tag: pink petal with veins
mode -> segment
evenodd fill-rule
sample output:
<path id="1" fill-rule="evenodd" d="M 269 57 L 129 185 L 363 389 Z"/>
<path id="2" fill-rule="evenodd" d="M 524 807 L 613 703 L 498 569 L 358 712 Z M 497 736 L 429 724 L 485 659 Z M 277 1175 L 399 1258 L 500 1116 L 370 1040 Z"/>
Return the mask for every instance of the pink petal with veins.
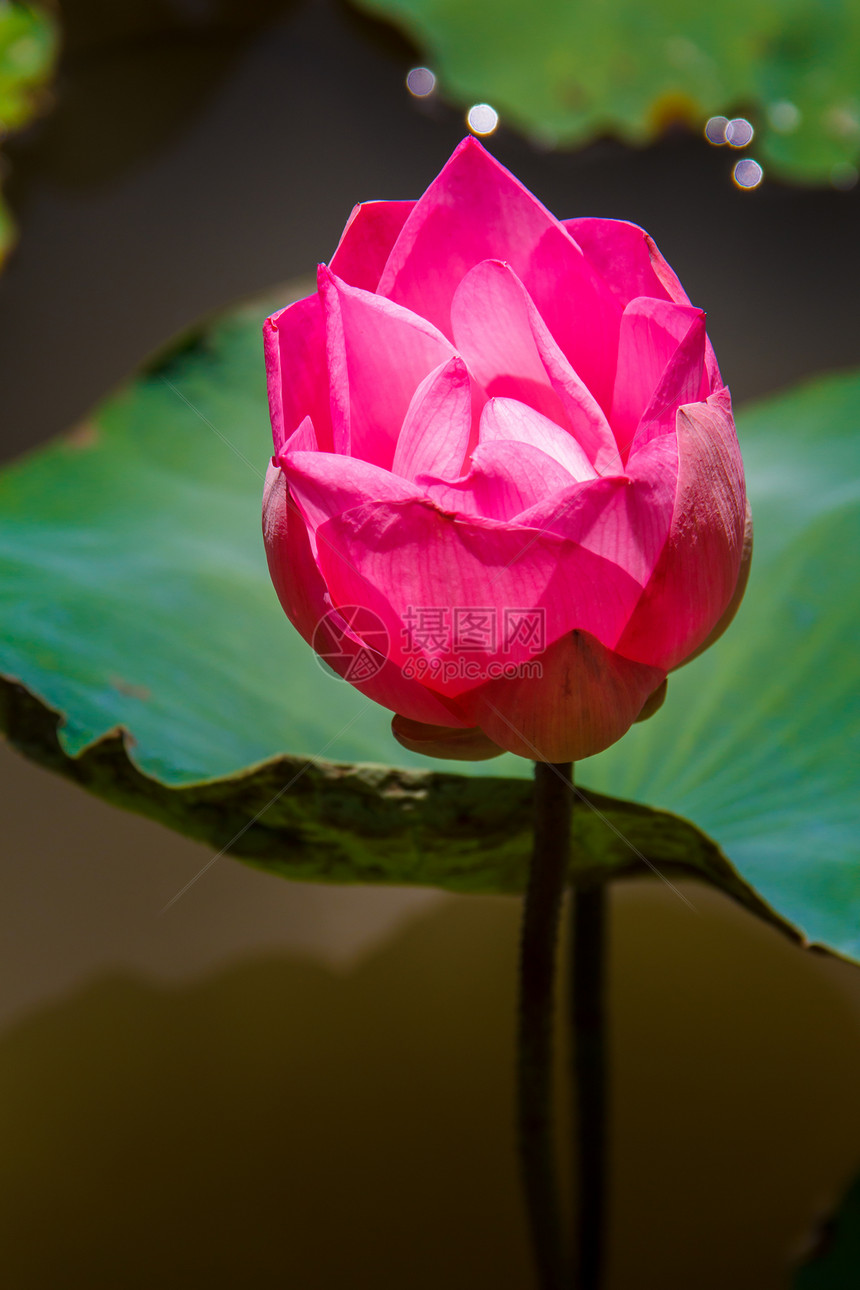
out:
<path id="1" fill-rule="evenodd" d="M 322 266 L 320 270 L 320 289 L 326 318 L 326 339 L 335 451 L 390 469 L 396 445 L 407 410 L 418 386 L 432 371 L 455 355 L 450 343 L 430 324 L 387 299 L 347 285 Z"/>
<path id="2" fill-rule="evenodd" d="M 634 722 L 651 694 L 666 676 L 660 669 L 634 662 L 607 648 L 587 632 L 575 631 L 554 642 L 535 662 L 541 667 L 538 676 L 528 674 L 489 681 L 458 700 L 461 708 L 495 744 L 523 757 L 553 763 L 578 761 L 602 751 L 620 738 Z"/>
<path id="3" fill-rule="evenodd" d="M 431 320 L 444 333 L 451 338 L 450 309 L 455 290 L 462 277 L 480 261 L 496 258 L 508 261 L 517 273 L 527 272 L 534 251 L 548 230 L 562 227 L 552 214 L 472 136 L 463 141 L 414 207 L 393 248 L 378 285 L 378 292 Z"/>
<path id="4" fill-rule="evenodd" d="M 570 478 L 567 483 L 598 478 L 584 450 L 573 436 L 548 418 L 527 405 L 511 398 L 496 397 L 489 400 L 482 413 L 478 441 L 482 445 L 500 441 L 506 441 L 529 445 L 547 455 L 564 468 Z"/>
<path id="5" fill-rule="evenodd" d="M 412 481 L 420 473 L 433 473 L 445 476 L 460 476 L 471 440 L 472 418 L 472 395 L 469 374 L 461 357 L 455 356 L 435 369 L 419 385 L 409 405 L 398 438 L 392 466 L 392 472 Z"/>
<path id="6" fill-rule="evenodd" d="M 329 266 L 334 274 L 352 286 L 375 292 L 383 269 L 393 246 L 408 216 L 415 205 L 415 201 L 375 201 L 360 204 L 354 207 Z"/>
<path id="7" fill-rule="evenodd" d="M 330 520 L 317 531 L 319 566 L 335 604 L 364 604 L 385 622 L 392 640 L 392 657 L 404 664 L 410 657 L 409 623 L 416 610 L 445 612 L 450 623 L 454 608 L 465 611 L 493 605 L 500 620 L 502 607 L 541 607 L 547 642 L 580 625 L 612 646 L 624 628 L 642 589 L 627 573 L 593 552 L 545 533 L 478 517 L 452 517 L 437 510 L 430 502 L 398 501 L 358 507 Z M 513 661 L 530 654 L 524 643 L 514 643 L 506 653 L 499 621 L 495 648 L 486 647 L 485 657 Z M 433 688 L 452 697 L 475 682 L 457 675 L 449 680 L 433 678 Z M 422 646 L 419 652 L 442 661 L 457 658 L 450 639 Z"/>
<path id="8" fill-rule="evenodd" d="M 293 451 L 282 454 L 278 461 L 286 474 L 292 494 L 306 520 L 313 543 L 319 525 L 357 506 L 387 501 L 419 500 L 425 495 L 418 486 L 375 465 L 358 459 L 315 452 Z"/>
<path id="9" fill-rule="evenodd" d="M 275 450 L 279 451 L 292 433 L 306 416 L 312 417 L 322 446 L 329 451 L 332 446 L 331 419 L 329 409 L 329 383 L 326 358 L 325 325 L 319 296 L 314 295 L 298 301 L 268 318 L 263 329 L 269 403 Z"/>
<path id="10" fill-rule="evenodd" d="M 453 301 L 451 313 L 456 345 L 475 379 L 489 397 L 504 396 L 522 401 L 570 432 L 598 471 L 620 469 L 621 463 L 610 426 L 600 406 L 569 363 L 536 310 L 523 285 L 507 264 L 488 260 L 476 266 L 462 279 Z"/>
<path id="11" fill-rule="evenodd" d="M 270 465 L 267 475 L 263 503 L 263 534 L 270 572 L 275 590 L 287 616 L 308 643 L 317 643 L 331 621 L 332 603 L 313 556 L 302 516 L 290 498 L 285 475 L 275 466 Z M 468 725 L 449 704 L 416 681 L 409 681 L 390 659 L 379 658 L 376 663 L 380 670 L 366 682 L 351 682 L 369 698 L 413 720 L 447 726 L 463 727 Z M 365 646 L 346 628 L 338 638 L 342 660 L 328 660 L 345 674 Z"/>
<path id="12" fill-rule="evenodd" d="M 521 275 L 522 282 L 541 318 L 568 361 L 601 407 L 608 412 L 611 404 L 622 311 L 619 303 L 604 281 L 563 227 L 558 223 L 545 232 Z"/>
<path id="13" fill-rule="evenodd" d="M 639 296 L 627 306 L 622 319 L 614 393 L 610 420 L 620 452 L 625 456 L 643 418 L 658 420 L 656 408 L 663 409 L 676 391 L 685 395 L 685 401 L 697 401 L 705 392 L 704 355 L 705 325 L 702 310 Z M 673 410 L 679 405 L 676 399 L 672 404 Z"/>
<path id="14" fill-rule="evenodd" d="M 724 390 L 702 402 L 679 409 L 677 416 L 678 471 L 677 488 L 670 530 L 665 546 L 628 626 L 618 644 L 619 651 L 629 657 L 671 669 L 679 665 L 706 638 L 732 600 L 741 565 L 746 517 L 746 501 L 742 463 L 733 424 L 728 390 Z"/>
<path id="15" fill-rule="evenodd" d="M 550 493 L 560 491 L 574 482 L 570 473 L 548 454 L 528 444 L 499 440 L 480 444 L 472 455 L 472 469 L 462 479 L 450 481 L 427 475 L 419 476 L 416 482 L 425 488 L 427 495 L 441 508 L 452 513 L 478 515 L 501 521 L 508 520 Z"/>
<path id="16" fill-rule="evenodd" d="M 637 296 L 647 296 L 687 305 L 691 303 L 677 276 L 660 252 L 654 240 L 641 227 L 626 221 L 586 217 L 561 221 L 565 228 L 579 245 L 624 308 Z M 705 362 L 709 380 L 707 394 L 723 386 L 711 341 L 706 339 Z"/>
<path id="17" fill-rule="evenodd" d="M 642 586 L 648 582 L 662 553 L 670 528 L 674 509 L 678 468 L 678 453 L 674 435 L 667 435 L 654 440 L 629 463 L 627 476 L 608 477 L 576 485 L 557 495 L 544 497 L 531 508 L 514 517 L 514 521 L 575 542 L 612 562 Z"/>

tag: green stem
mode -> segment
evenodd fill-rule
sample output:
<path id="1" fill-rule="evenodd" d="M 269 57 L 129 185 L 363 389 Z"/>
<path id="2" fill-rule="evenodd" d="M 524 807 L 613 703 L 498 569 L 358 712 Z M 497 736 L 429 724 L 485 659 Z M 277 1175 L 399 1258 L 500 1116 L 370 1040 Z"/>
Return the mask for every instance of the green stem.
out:
<path id="1" fill-rule="evenodd" d="M 606 1233 L 607 1066 L 606 1010 L 605 1005 L 608 901 L 606 885 L 601 884 L 575 891 L 571 921 L 572 938 L 570 958 L 572 977 L 570 994 L 572 1013 L 574 1095 L 577 1127 L 578 1213 L 575 1275 L 572 1283 L 576 1290 L 600 1290 L 603 1279 L 604 1246 Z"/>
<path id="2" fill-rule="evenodd" d="M 566 1280 L 553 1130 L 553 1038 L 556 947 L 563 894 L 568 875 L 572 805 L 571 764 L 537 763 L 535 771 L 534 845 L 523 914 L 520 967 L 520 1005 L 518 1059 L 518 1125 L 522 1175 L 531 1237 L 541 1290 L 561 1290 Z"/>

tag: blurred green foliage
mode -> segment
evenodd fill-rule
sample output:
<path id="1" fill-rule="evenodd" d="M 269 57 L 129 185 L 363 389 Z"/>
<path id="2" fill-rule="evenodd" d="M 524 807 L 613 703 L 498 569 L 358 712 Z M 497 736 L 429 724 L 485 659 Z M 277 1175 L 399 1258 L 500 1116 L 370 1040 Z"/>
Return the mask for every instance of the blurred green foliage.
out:
<path id="1" fill-rule="evenodd" d="M 630 143 L 646 143 L 676 121 L 700 130 L 711 115 L 745 115 L 757 127 L 753 155 L 780 177 L 801 182 L 850 184 L 860 152 L 860 6 L 853 0 L 717 0 L 695 6 L 680 0 L 540 0 L 526 5 L 520 0 L 355 0 L 364 11 L 398 25 L 417 44 L 445 95 L 465 106 L 482 100 L 494 105 L 505 122 L 549 145 L 575 146 L 610 133 Z"/>
<path id="2" fill-rule="evenodd" d="M 44 8 L 16 3 L 12 0 L 0 0 L 0 138 L 24 125 L 38 109 L 40 92 L 52 71 L 58 48 L 58 32 L 54 20 Z M 4 260 L 14 237 L 14 227 L 6 206 L 0 200 L 0 265 Z"/>

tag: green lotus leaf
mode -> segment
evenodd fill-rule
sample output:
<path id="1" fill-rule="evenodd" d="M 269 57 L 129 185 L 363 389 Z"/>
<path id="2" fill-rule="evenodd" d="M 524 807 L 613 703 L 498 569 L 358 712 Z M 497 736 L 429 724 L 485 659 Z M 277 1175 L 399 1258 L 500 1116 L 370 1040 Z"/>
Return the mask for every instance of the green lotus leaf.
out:
<path id="1" fill-rule="evenodd" d="M 711 115 L 748 116 L 756 126 L 755 157 L 783 177 L 801 182 L 851 184 L 860 152 L 860 8 L 851 0 L 836 0 L 824 7 L 811 0 L 727 0 L 711 5 L 689 5 L 676 0 L 542 0 L 526 9 L 516 0 L 355 0 L 363 11 L 397 25 L 413 40 L 438 78 L 441 91 L 462 106 L 489 101 L 508 123 L 547 142 L 565 146 L 579 145 L 610 132 L 631 143 L 648 142 L 670 123 L 682 121 L 700 130 Z"/>
<path id="2" fill-rule="evenodd" d="M 485 765 L 448 763 L 455 774 L 416 773 L 429 765 L 392 742 L 388 713 L 327 672 L 285 619 L 270 585 L 260 534 L 261 479 L 271 449 L 259 331 L 266 307 L 248 307 L 189 338 L 101 408 L 90 423 L 0 475 L 0 723 L 20 750 L 105 796 L 287 875 L 343 881 L 404 881 L 483 891 L 519 890 L 528 851 L 529 765 L 509 755 Z M 750 408 L 738 419 L 756 522 L 756 550 L 749 589 L 736 623 L 716 646 L 672 677 L 665 706 L 612 749 L 578 767 L 578 779 L 605 796 L 577 809 L 577 871 L 584 881 L 656 869 L 710 880 L 762 915 L 848 954 L 860 952 L 855 911 L 860 894 L 853 778 L 858 759 L 855 553 L 860 535 L 858 440 L 860 377 L 843 374 Z M 693 819 L 715 842 L 681 819 L 642 811 L 643 804 Z M 393 760 L 405 770 L 362 765 Z"/>

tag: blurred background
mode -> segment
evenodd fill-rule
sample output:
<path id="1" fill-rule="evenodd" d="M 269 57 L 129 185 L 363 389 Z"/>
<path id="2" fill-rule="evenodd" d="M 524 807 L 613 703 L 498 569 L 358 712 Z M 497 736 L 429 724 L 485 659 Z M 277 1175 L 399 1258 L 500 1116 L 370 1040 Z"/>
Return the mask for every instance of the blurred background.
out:
<path id="1" fill-rule="evenodd" d="M 158 911 L 210 858 L 204 848 L 88 797 L 0 746 L 3 790 L 2 921 L 0 1229 L 8 1284 L 18 1290 L 115 1287 L 282 1286 L 529 1287 L 531 1280 L 519 1203 L 511 1110 L 518 902 L 424 892 L 299 886 L 221 859 L 163 916 Z M 409 92 L 406 74 L 430 60 L 400 33 L 332 0 L 123 0 L 65 0 L 61 62 L 37 120 L 4 143 L 5 193 L 20 236 L 0 279 L 0 387 L 3 393 L 2 453 L 8 460 L 71 427 L 157 348 L 207 314 L 309 273 L 329 256 L 356 200 L 419 195 L 466 131 L 463 104 Z M 610 1285 L 779 1290 L 790 1285 L 790 1266 L 860 1162 L 860 976 L 854 966 L 798 949 L 711 890 L 685 883 L 693 912 L 665 887 L 642 878 L 612 891 L 612 1225 Z M 808 374 L 856 364 L 860 193 L 845 170 L 813 189 L 771 177 L 746 190 L 732 178 L 739 150 L 709 144 L 681 109 L 666 112 L 660 141 L 636 149 L 604 137 L 574 152 L 500 122 L 484 141 L 556 214 L 631 218 L 651 231 L 695 302 L 708 308 L 710 333 L 736 402 L 771 393 Z"/>

